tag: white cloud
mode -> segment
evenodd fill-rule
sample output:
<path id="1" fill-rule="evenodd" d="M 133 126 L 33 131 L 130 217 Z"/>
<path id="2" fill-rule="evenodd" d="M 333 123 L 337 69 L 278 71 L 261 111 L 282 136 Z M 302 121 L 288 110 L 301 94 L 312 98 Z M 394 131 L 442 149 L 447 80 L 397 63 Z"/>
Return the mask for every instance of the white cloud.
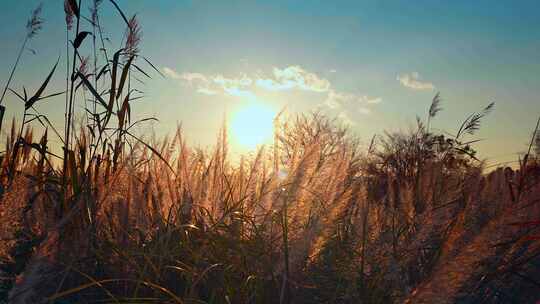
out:
<path id="1" fill-rule="evenodd" d="M 197 92 L 202 94 L 209 95 L 216 95 L 218 92 L 208 88 L 200 87 L 201 88 L 197 88 Z"/>
<path id="2" fill-rule="evenodd" d="M 382 98 L 381 97 L 371 98 L 367 96 L 363 95 L 365 96 L 362 96 L 358 97 L 359 102 L 367 104 L 378 104 L 382 102 Z"/>
<path id="3" fill-rule="evenodd" d="M 198 81 L 203 82 L 208 82 L 208 80 L 206 76 L 200 73 L 184 73 L 180 75 L 180 78 L 187 81 L 191 84 Z M 177 74 L 176 71 L 175 74 Z"/>
<path id="4" fill-rule="evenodd" d="M 260 76 L 266 74 L 262 71 L 249 75 L 244 74 L 237 77 L 230 77 L 219 74 L 210 75 L 194 72 L 179 73 L 173 69 L 167 67 L 163 68 L 164 73 L 170 78 L 179 80 L 191 87 L 198 93 L 208 95 L 225 95 L 251 99 L 257 99 L 257 89 L 269 91 L 285 92 L 293 89 L 318 93 L 322 101 L 315 103 L 327 110 L 337 114 L 338 118 L 348 124 L 353 125 L 354 121 L 350 118 L 351 113 L 360 114 L 370 114 L 372 106 L 382 102 L 382 98 L 339 91 L 333 87 L 330 81 L 297 65 L 282 68 L 273 67 L 271 76 Z"/>
<path id="5" fill-rule="evenodd" d="M 218 75 L 213 77 L 212 76 L 212 81 L 217 84 L 223 87 L 236 87 L 249 86 L 253 83 L 252 79 L 244 75 L 240 78 L 227 78 L 222 75 Z"/>
<path id="6" fill-rule="evenodd" d="M 343 111 L 337 115 L 337 118 L 343 122 L 344 124 L 352 126 L 356 125 L 356 122 L 350 118 L 349 114 L 347 112 Z"/>
<path id="7" fill-rule="evenodd" d="M 404 86 L 410 88 L 414 90 L 432 90 L 436 87 L 430 82 L 421 81 L 421 78 L 418 72 L 411 72 L 413 73 L 406 74 L 402 74 L 397 76 L 397 80 Z"/>
<path id="8" fill-rule="evenodd" d="M 218 93 L 216 89 L 211 88 L 211 84 L 208 78 L 204 74 L 198 73 L 181 73 L 177 79 L 183 80 L 185 82 L 190 86 L 195 88 L 197 92 L 202 94 L 209 95 L 215 95 Z M 174 75 L 179 75 L 174 70 Z"/>
<path id="9" fill-rule="evenodd" d="M 314 73 L 309 72 L 298 66 L 290 66 L 283 69 L 273 67 L 273 79 L 258 79 L 256 83 L 260 87 L 268 90 L 272 90 L 276 91 L 285 90 L 296 88 L 308 91 L 321 92 L 325 92 L 329 90 L 330 86 L 330 82 L 326 79 L 320 77 Z"/>
<path id="10" fill-rule="evenodd" d="M 335 73 L 338 71 L 335 69 L 330 69 L 329 72 L 331 73 Z"/>
<path id="11" fill-rule="evenodd" d="M 264 89 L 272 91 L 279 91 L 291 89 L 294 87 L 294 83 L 281 83 L 274 81 L 276 80 L 268 79 L 257 79 L 256 82 L 257 86 L 258 86 Z"/>
<path id="12" fill-rule="evenodd" d="M 244 90 L 237 87 L 226 87 L 228 88 L 223 88 L 223 89 L 228 95 L 240 97 L 244 97 L 249 99 L 253 99 L 256 97 L 254 93 L 248 90 Z"/>
<path id="13" fill-rule="evenodd" d="M 325 103 L 329 108 L 334 109 L 342 107 L 348 105 L 356 108 L 361 107 L 367 109 L 366 105 L 371 105 L 381 103 L 383 99 L 379 97 L 371 98 L 365 95 L 359 95 L 348 93 L 341 92 L 337 92 L 330 88 Z M 360 111 L 364 114 L 368 114 L 368 111 Z"/>
<path id="14" fill-rule="evenodd" d="M 198 93 L 206 95 L 215 95 L 220 93 L 233 96 L 253 98 L 254 94 L 245 88 L 252 86 L 253 80 L 245 75 L 239 78 L 228 78 L 220 74 L 216 75 L 205 75 L 201 73 L 191 72 L 186 72 L 181 74 L 170 68 L 164 66 L 163 71 L 169 78 L 180 80 L 184 82 L 195 89 Z"/>
<path id="15" fill-rule="evenodd" d="M 172 69 L 167 67 L 163 67 L 163 69 L 162 69 L 165 75 L 166 75 L 170 78 L 175 79 L 180 79 L 181 77 L 177 72 Z"/>
<path id="16" fill-rule="evenodd" d="M 213 82 L 219 87 L 227 94 L 233 96 L 244 97 L 249 98 L 253 98 L 256 96 L 252 92 L 244 88 L 250 87 L 254 80 L 244 75 L 240 78 L 227 78 L 222 75 L 218 75 L 211 78 Z"/>
<path id="17" fill-rule="evenodd" d="M 331 89 L 328 93 L 325 103 L 328 107 L 332 109 L 336 109 L 339 108 L 348 103 L 351 103 L 356 97 L 355 95 L 351 94 L 336 92 L 335 90 Z"/>
<path id="18" fill-rule="evenodd" d="M 366 115 L 371 113 L 371 109 L 364 107 L 359 107 L 358 110 L 359 113 Z"/>
<path id="19" fill-rule="evenodd" d="M 332 109 L 336 109 L 341 107 L 346 99 L 346 98 L 343 94 L 337 93 L 333 90 L 329 90 L 328 94 L 324 103 L 327 106 Z"/>

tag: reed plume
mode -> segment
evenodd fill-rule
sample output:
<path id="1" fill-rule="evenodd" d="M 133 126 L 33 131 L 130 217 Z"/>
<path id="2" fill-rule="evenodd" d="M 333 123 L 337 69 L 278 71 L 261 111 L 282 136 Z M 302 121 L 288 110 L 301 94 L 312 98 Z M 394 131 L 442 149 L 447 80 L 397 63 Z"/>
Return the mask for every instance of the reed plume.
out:
<path id="1" fill-rule="evenodd" d="M 27 22 L 26 26 L 27 32 L 27 38 L 30 39 L 37 35 L 37 34 L 42 28 L 43 22 L 44 22 L 41 16 L 43 5 L 44 4 L 40 3 L 37 8 L 33 10 L 31 16 Z"/>
<path id="2" fill-rule="evenodd" d="M 131 77 L 151 77 L 136 61 L 137 57 L 155 68 L 142 54 L 142 30 L 136 15 L 128 19 L 114 0 L 109 1 L 127 26 L 117 30 L 124 34 L 120 49 L 110 49 L 99 21 L 102 0 L 90 2 L 90 18 L 80 13 L 80 1 L 64 1 L 66 20 L 66 53 L 72 51 L 71 61 L 67 57 L 65 134 L 56 136 L 63 146 L 63 157 L 48 146 L 57 129 L 36 106 L 41 100 L 64 93 L 44 94 L 57 68 L 57 62 L 34 94 L 12 91 L 25 105 L 22 122 L 13 121 L 0 162 L 0 301 L 36 303 L 132 302 L 160 303 L 497 303 L 503 294 L 519 303 L 538 301 L 537 278 L 540 252 L 539 235 L 540 164 L 531 147 L 540 140 L 534 136 L 519 169 L 501 168 L 489 173 L 476 155 L 474 140 L 462 140 L 475 134 L 494 107 L 493 103 L 466 117 L 455 135 L 430 127 L 442 110 L 439 92 L 432 99 L 425 120 L 418 118 L 415 126 L 408 131 L 387 132 L 373 137 L 368 147 L 337 121 L 318 112 L 275 118 L 274 145 L 240 156 L 237 163 L 229 146 L 228 127 L 225 119 L 213 148 L 190 147 L 180 125 L 173 137 L 158 138 L 151 133 L 137 133 L 137 127 L 157 120 L 149 116 L 135 121 L 133 101 L 142 97 Z M 42 26 L 39 7 L 32 13 L 26 39 L 34 38 Z M 92 36 L 92 58 L 83 54 Z M 93 104 L 86 103 L 89 93 Z"/>
<path id="3" fill-rule="evenodd" d="M 0 133 L 2 129 L 2 124 L 5 111 L 5 107 L 3 104 L 5 95 L 10 86 L 12 80 L 16 70 L 19 64 L 19 62 L 29 40 L 35 37 L 42 28 L 44 20 L 41 17 L 42 8 L 43 6 L 41 2 L 32 12 L 30 17 L 27 22 L 26 27 L 26 35 L 24 40 L 19 51 L 15 62 L 11 70 L 10 74 L 0 97 Z"/>
<path id="4" fill-rule="evenodd" d="M 142 30 L 139 22 L 137 18 L 137 15 L 133 15 L 129 20 L 128 25 L 126 40 L 124 48 L 126 53 L 129 57 L 138 55 L 139 51 L 139 45 L 141 41 L 142 35 Z"/>
<path id="5" fill-rule="evenodd" d="M 71 30 L 73 26 L 73 22 L 74 14 L 73 9 L 70 3 L 69 4 L 69 0 L 65 0 L 64 3 L 64 7 L 65 19 L 66 25 L 68 30 Z"/>

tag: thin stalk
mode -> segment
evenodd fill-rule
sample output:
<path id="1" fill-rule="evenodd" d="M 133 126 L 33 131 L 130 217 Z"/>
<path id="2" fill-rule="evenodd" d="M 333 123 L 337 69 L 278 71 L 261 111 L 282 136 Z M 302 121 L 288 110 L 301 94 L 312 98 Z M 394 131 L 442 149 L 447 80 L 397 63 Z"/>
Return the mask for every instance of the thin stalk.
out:
<path id="1" fill-rule="evenodd" d="M 67 169 L 67 161 L 68 153 L 70 146 L 70 134 L 71 128 L 72 112 L 74 100 L 74 80 L 71 80 L 70 83 L 69 106 L 68 109 L 68 118 L 66 122 L 67 127 L 66 131 L 65 140 L 64 157 L 63 166 L 62 183 L 63 189 L 66 195 L 66 187 L 67 175 L 66 177 Z M 74 75 L 75 71 L 75 64 L 77 56 L 77 49 L 73 47 L 73 59 L 72 64 L 71 75 Z M 75 38 L 78 35 L 80 26 L 80 18 L 77 18 L 77 23 L 76 27 Z M 79 7 L 80 9 L 82 0 L 79 0 Z"/>
<path id="2" fill-rule="evenodd" d="M 27 35 L 20 49 L 16 60 L 14 64 L 10 73 L 10 75 L 6 84 L 3 90 L 2 94 L 0 98 L 0 106 L 3 102 L 3 100 L 7 91 L 12 80 L 17 67 L 23 52 L 29 39 Z"/>
<path id="3" fill-rule="evenodd" d="M 96 14 L 96 19 L 95 21 L 97 26 L 97 30 L 98 30 L 102 48 L 105 58 L 105 61 L 108 65 L 109 61 L 108 56 L 106 49 L 99 19 L 99 14 Z M 94 147 L 95 147 L 93 152 L 92 152 L 90 157 L 90 161 L 93 160 L 96 155 L 98 148 L 99 145 L 103 136 L 101 130 L 95 143 L 93 142 Z M 97 77 L 97 76 L 98 75 L 94 76 Z"/>
<path id="4" fill-rule="evenodd" d="M 69 29 L 67 25 L 66 28 L 66 92 L 68 91 L 69 87 L 69 81 L 70 77 L 69 70 L 70 66 L 69 53 Z M 69 98 L 70 98 L 68 94 L 65 94 L 65 105 L 64 118 L 65 122 L 69 121 L 68 120 L 68 112 Z M 68 125 L 65 123 L 64 128 L 64 138 L 66 138 L 67 130 Z M 64 139 L 64 143 L 67 149 L 67 146 Z"/>
<path id="5" fill-rule="evenodd" d="M 537 136 L 538 129 L 540 125 L 540 117 L 539 117 L 536 124 L 528 149 L 527 154 L 525 154 L 524 158 L 521 165 L 519 179 L 517 189 L 517 196 L 516 202 L 519 203 L 521 198 L 524 191 L 526 178 L 528 172 L 527 171 L 527 166 L 531 151 Z"/>
<path id="6" fill-rule="evenodd" d="M 539 117 L 536 124 L 535 129 L 534 129 L 530 144 L 528 150 L 527 154 L 530 155 L 531 151 L 536 139 L 537 139 L 537 136 L 540 125 L 540 117 Z"/>
<path id="7" fill-rule="evenodd" d="M 94 82 L 94 86 L 97 90 L 98 87 L 97 72 L 97 60 L 98 60 L 96 48 L 96 29 L 98 16 L 98 8 L 94 7 L 95 10 L 92 22 L 92 31 L 93 33 L 92 38 L 93 48 Z M 97 100 L 95 96 L 93 96 L 92 122 L 91 128 L 94 134 L 90 143 L 94 143 L 95 130 L 97 123 L 95 119 L 95 116 L 97 112 Z M 90 156 L 92 153 L 92 144 L 90 144 L 89 149 L 90 149 L 89 154 Z M 91 166 L 92 159 L 90 159 L 89 166 Z"/>
<path id="8" fill-rule="evenodd" d="M 288 216 L 287 199 L 285 199 L 283 207 L 282 223 L 283 243 L 284 258 L 285 270 L 285 274 L 283 278 L 283 282 L 282 287 L 280 298 L 280 303 L 289 303 L 290 299 L 289 275 L 290 274 L 289 267 L 289 257 L 288 234 Z"/>
<path id="9" fill-rule="evenodd" d="M 368 222 L 369 216 L 370 202 L 368 198 L 365 203 L 365 209 L 363 213 L 362 224 L 362 237 L 361 262 L 360 273 L 362 280 L 362 284 L 364 284 L 364 278 L 365 260 L 365 256 L 368 234 L 367 236 Z"/>
<path id="10" fill-rule="evenodd" d="M 18 53 L 15 63 L 12 68 L 7 82 L 3 90 L 2 94 L 0 98 L 0 105 L 2 105 L 6 92 L 9 87 L 19 63 L 21 57 L 24 50 L 29 39 L 28 34 L 25 38 L 23 43 Z M 2 130 L 3 114 L 1 118 L 0 116 L 0 134 Z"/>
<path id="11" fill-rule="evenodd" d="M 27 110 L 25 106 L 25 109 L 23 113 L 23 118 L 22 122 L 14 148 L 10 165 L 9 178 L 10 183 L 10 186 L 13 181 L 15 176 L 16 166 L 16 162 L 20 144 L 21 144 L 22 134 L 24 130 L 24 127 L 26 123 Z"/>

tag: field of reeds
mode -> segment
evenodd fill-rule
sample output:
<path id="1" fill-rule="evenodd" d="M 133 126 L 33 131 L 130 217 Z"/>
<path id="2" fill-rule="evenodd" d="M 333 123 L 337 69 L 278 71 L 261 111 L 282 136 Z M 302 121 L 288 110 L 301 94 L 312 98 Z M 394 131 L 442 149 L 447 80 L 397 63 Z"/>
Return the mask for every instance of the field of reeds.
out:
<path id="1" fill-rule="evenodd" d="M 151 117 L 136 121 L 131 120 L 131 103 L 143 95 L 136 85 L 145 78 L 160 77 L 160 72 L 140 51 L 141 30 L 136 16 L 128 17 L 114 0 L 106 1 L 124 22 L 122 48 L 110 50 L 100 24 L 101 1 L 65 0 L 66 40 L 63 46 L 71 55 L 66 61 L 64 92 L 49 92 L 49 81 L 61 75 L 56 65 L 43 73 L 46 77 L 36 91 L 17 91 L 10 86 L 26 44 L 40 31 L 43 21 L 37 8 L 28 21 L 25 40 L 0 100 L 0 120 L 3 116 L 6 96 L 21 99 L 25 108 L 19 119 L 0 125 L 6 139 L 0 160 L 0 303 L 534 303 L 540 299 L 540 140 L 537 124 L 528 149 L 515 168 L 487 169 L 474 150 L 475 135 L 484 117 L 496 108 L 493 103 L 463 118 L 453 136 L 432 131 L 431 127 L 443 108 L 438 93 L 411 131 L 376 135 L 368 147 L 361 146 L 355 136 L 337 121 L 317 113 L 276 118 L 274 143 L 233 161 L 229 152 L 226 122 L 212 150 L 188 147 L 181 127 L 169 138 L 157 139 L 134 133 L 134 127 L 152 121 Z M 65 96 L 65 122 L 56 126 L 38 109 L 42 99 Z M 62 143 L 61 154 L 48 145 L 52 137 Z M 88 15 L 79 8 L 90 4 L 92 8 Z"/>

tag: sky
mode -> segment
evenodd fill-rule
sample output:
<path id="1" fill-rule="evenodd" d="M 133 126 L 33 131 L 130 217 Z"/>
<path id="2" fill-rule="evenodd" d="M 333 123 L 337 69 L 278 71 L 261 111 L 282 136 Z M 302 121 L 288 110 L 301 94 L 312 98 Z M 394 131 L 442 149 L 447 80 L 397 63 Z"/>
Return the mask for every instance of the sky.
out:
<path id="1" fill-rule="evenodd" d="M 482 123 L 482 128 L 473 138 L 481 140 L 475 147 L 488 164 L 516 160 L 518 153 L 525 151 L 540 111 L 540 22 L 538 1 L 385 1 L 302 1 L 116 0 L 127 15 L 137 14 L 142 27 L 141 53 L 163 73 L 164 78 L 154 72 L 141 88 L 146 95 L 133 106 L 136 112 L 157 117 L 160 121 L 145 128 L 160 136 L 171 133 L 181 121 L 189 141 L 195 145 L 208 146 L 214 142 L 224 117 L 228 118 L 255 102 L 278 112 L 284 108 L 290 114 L 320 111 L 346 125 L 364 142 L 369 142 L 372 136 L 386 131 L 407 130 L 415 124 L 416 115 L 424 119 L 434 94 L 441 92 L 443 110 L 432 122 L 433 129 L 454 133 L 469 114 L 495 101 L 495 110 Z M 59 71 L 65 70 L 65 34 L 63 0 L 46 0 L 43 7 L 44 28 L 28 45 L 36 54 L 26 50 L 11 87 L 19 91 L 24 84 L 30 91 L 37 89 L 60 55 Z M 6 0 L 5 9 L 0 11 L 0 86 L 4 86 L 25 34 L 26 19 L 39 1 L 29 0 L 20 1 Z M 111 47 L 118 48 L 124 24 L 108 0 L 102 3 L 102 23 L 112 42 Z M 63 98 L 49 100 L 37 106 L 62 128 Z M 12 94 L 6 99 L 7 119 L 21 114 L 23 108 Z M 49 91 L 61 91 L 65 82 L 64 73 L 57 73 Z M 91 1 L 83 1 L 83 8 Z"/>

